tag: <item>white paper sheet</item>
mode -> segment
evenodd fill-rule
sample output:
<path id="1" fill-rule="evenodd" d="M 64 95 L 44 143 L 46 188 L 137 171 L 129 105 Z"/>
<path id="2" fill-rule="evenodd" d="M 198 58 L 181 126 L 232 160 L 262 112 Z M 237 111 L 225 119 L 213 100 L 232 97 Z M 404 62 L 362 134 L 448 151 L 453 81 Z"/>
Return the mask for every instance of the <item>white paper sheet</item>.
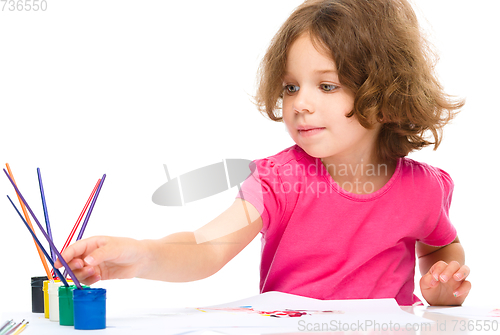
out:
<path id="1" fill-rule="evenodd" d="M 169 326 L 178 329 L 194 329 L 218 332 L 226 334 L 241 334 L 297 332 L 312 331 L 365 331 L 373 329 L 404 329 L 407 324 L 433 323 L 432 321 L 419 317 L 401 310 L 394 299 L 348 300 L 319 300 L 278 292 L 267 292 L 260 295 L 237 301 L 219 305 L 197 308 L 191 313 L 185 313 L 183 317 L 173 316 L 167 316 L 151 321 L 159 325 L 167 319 Z M 298 317 L 290 317 L 278 312 L 286 312 L 290 310 L 306 313 Z M 268 316 L 276 312 L 274 317 Z M 186 325 L 186 321 L 192 324 Z"/>
<path id="2" fill-rule="evenodd" d="M 429 324 L 434 322 L 403 311 L 393 299 L 357 300 L 325 301 L 308 298 L 277 292 L 268 292 L 257 296 L 221 305 L 197 308 L 186 308 L 146 310 L 135 310 L 124 313 L 107 314 L 107 329 L 95 332 L 101 334 L 156 334 L 203 335 L 228 334 L 235 335 L 289 333 L 302 333 L 310 331 L 348 331 L 361 332 L 380 329 L 385 330 L 396 329 L 404 329 L 406 324 Z M 64 327 L 44 319 L 42 315 L 31 314 L 30 323 L 30 330 L 39 335 L 48 334 L 52 335 L 63 334 L 82 334 L 71 327 Z M 299 310 L 307 313 L 298 317 L 276 317 L 260 314 L 255 311 L 282 311 L 288 309 Z M 15 315 L 5 316 L 9 318 L 16 317 Z M 337 313 L 326 312 L 332 310 Z M 20 315 L 16 318 L 26 317 Z"/>
<path id="3" fill-rule="evenodd" d="M 428 308 L 425 312 L 432 313 L 436 313 L 465 318 L 470 319 L 484 320 L 486 319 L 497 320 L 500 324 L 500 308 L 484 307 L 462 306 L 457 307 L 433 308 Z"/>

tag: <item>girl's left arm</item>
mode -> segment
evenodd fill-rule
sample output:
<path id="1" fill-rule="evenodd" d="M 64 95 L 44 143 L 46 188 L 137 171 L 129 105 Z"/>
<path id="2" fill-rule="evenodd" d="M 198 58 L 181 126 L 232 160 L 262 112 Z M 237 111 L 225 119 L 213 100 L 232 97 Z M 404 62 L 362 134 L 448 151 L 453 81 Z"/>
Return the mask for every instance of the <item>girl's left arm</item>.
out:
<path id="1" fill-rule="evenodd" d="M 453 242 L 443 247 L 433 247 L 417 241 L 416 249 L 419 260 L 419 266 L 422 277 L 420 281 L 420 286 L 422 294 L 426 301 L 431 305 L 461 305 L 467 296 L 471 288 L 471 283 L 466 279 L 470 272 L 469 267 L 465 264 L 465 257 L 463 248 L 457 236 Z"/>

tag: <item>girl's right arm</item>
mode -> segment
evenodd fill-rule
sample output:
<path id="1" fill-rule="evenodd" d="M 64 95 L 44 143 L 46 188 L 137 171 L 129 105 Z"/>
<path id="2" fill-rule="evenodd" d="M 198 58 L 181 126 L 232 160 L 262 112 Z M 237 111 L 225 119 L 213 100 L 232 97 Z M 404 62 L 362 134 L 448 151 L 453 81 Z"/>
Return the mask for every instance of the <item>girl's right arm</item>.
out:
<path id="1" fill-rule="evenodd" d="M 79 280 L 83 283 L 90 285 L 102 279 L 131 278 L 135 277 L 173 282 L 181 282 L 192 281 L 208 277 L 215 273 L 247 246 L 260 231 L 262 227 L 262 221 L 260 215 L 253 205 L 241 199 L 237 198 L 229 208 L 216 218 L 195 232 L 182 232 L 173 234 L 158 240 L 136 240 L 129 238 L 98 236 L 79 241 L 67 248 L 62 255 Z M 62 265 L 58 260 L 55 264 L 59 269 Z"/>

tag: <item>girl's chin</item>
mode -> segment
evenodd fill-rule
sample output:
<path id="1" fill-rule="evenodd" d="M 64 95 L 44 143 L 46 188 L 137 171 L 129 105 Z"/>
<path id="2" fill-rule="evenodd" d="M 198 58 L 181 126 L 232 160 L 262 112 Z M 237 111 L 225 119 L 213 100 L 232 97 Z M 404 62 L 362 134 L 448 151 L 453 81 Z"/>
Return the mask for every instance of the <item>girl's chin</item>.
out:
<path id="1" fill-rule="evenodd" d="M 327 155 L 326 152 L 320 148 L 315 147 L 311 145 L 305 145 L 302 143 L 297 143 L 296 141 L 296 144 L 310 156 L 314 158 L 319 158 L 321 159 L 328 156 Z"/>

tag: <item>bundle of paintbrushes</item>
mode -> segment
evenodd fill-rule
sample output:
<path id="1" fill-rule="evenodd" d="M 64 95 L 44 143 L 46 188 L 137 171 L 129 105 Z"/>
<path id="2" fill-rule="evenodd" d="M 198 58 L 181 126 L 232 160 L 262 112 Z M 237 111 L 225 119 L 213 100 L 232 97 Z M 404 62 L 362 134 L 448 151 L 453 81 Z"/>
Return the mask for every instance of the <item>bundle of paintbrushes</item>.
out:
<path id="1" fill-rule="evenodd" d="M 105 300 L 106 290 L 83 287 L 62 257 L 61 254 L 72 241 L 84 215 L 86 215 L 76 240 L 82 238 L 90 217 L 105 179 L 106 175 L 99 179 L 79 216 L 64 245 L 59 252 L 54 244 L 41 175 L 39 168 L 37 172 L 40 192 L 46 227 L 46 231 L 16 185 L 10 166 L 6 164 L 7 170 L 3 169 L 16 192 L 23 214 L 19 210 L 7 194 L 7 197 L 33 238 L 46 273 L 48 277 L 32 277 L 32 313 L 45 313 L 45 317 L 53 321 L 59 321 L 60 325 L 73 326 L 77 329 L 100 329 L 105 328 Z M 45 249 L 36 235 L 31 222 L 30 215 L 49 244 L 50 255 Z M 54 267 L 54 263 L 58 258 L 65 268 L 64 275 Z M 46 261 L 54 268 L 50 271 Z M 71 279 L 66 278 L 67 273 Z"/>
<path id="2" fill-rule="evenodd" d="M 21 323 L 17 323 L 12 320 L 10 320 L 4 323 L 0 329 L 0 335 L 16 335 L 21 333 L 28 326 L 29 322 L 25 322 L 23 319 Z"/>

